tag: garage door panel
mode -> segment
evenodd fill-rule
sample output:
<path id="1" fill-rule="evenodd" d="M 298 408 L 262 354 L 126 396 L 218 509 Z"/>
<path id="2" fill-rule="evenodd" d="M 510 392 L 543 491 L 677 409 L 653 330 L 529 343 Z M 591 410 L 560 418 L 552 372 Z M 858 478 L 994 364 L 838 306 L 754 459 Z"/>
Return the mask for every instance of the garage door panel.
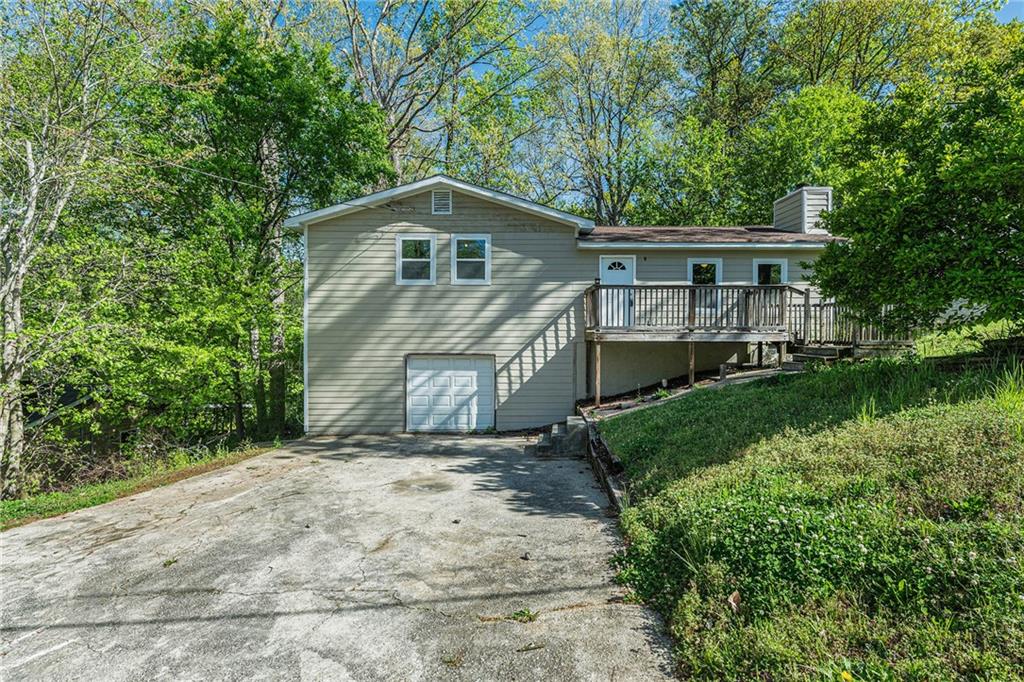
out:
<path id="1" fill-rule="evenodd" d="M 407 430 L 457 431 L 491 428 L 494 423 L 494 366 L 492 358 L 456 356 L 448 357 L 413 357 L 407 359 Z"/>

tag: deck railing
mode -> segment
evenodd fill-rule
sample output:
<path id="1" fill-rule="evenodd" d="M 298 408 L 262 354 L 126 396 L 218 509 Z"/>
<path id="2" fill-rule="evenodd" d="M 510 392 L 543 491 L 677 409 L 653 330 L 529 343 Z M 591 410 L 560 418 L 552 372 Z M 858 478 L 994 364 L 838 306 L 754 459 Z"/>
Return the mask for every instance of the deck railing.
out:
<path id="1" fill-rule="evenodd" d="M 860 324 L 849 311 L 833 302 L 814 300 L 811 291 L 787 285 L 606 285 L 598 283 L 587 289 L 584 298 L 586 324 L 589 329 L 609 331 L 653 331 L 662 330 L 788 332 L 793 340 L 800 343 L 849 343 L 903 340 L 903 335 L 887 334 L 881 327 Z"/>

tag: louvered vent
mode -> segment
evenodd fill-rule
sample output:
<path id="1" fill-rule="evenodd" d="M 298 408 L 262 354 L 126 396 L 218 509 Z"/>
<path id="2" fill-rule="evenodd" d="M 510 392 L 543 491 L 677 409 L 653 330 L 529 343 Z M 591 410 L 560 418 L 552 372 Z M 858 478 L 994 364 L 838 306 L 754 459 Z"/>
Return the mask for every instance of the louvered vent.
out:
<path id="1" fill-rule="evenodd" d="M 452 195 L 450 190 L 436 190 L 432 192 L 432 214 L 448 215 L 452 213 Z"/>

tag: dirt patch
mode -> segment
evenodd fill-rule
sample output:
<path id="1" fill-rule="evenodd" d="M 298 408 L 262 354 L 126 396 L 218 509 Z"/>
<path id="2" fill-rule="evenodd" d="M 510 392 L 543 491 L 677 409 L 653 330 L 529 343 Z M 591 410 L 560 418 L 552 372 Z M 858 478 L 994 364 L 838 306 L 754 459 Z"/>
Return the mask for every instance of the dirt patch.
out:
<path id="1" fill-rule="evenodd" d="M 448 480 L 441 476 L 435 475 L 423 475 L 400 480 L 392 482 L 392 487 L 399 492 L 422 493 L 437 493 L 450 491 L 454 487 Z"/>

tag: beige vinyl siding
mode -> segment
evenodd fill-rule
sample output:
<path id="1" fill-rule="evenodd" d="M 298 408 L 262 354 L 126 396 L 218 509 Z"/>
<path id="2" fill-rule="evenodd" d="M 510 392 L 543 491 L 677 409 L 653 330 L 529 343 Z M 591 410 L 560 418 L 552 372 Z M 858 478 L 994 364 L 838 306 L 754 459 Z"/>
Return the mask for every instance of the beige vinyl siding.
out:
<path id="1" fill-rule="evenodd" d="M 811 232 L 824 230 L 818 223 L 822 212 L 828 210 L 829 194 L 821 190 L 817 191 L 808 191 L 806 202 L 806 220 L 807 222 L 806 231 Z"/>
<path id="2" fill-rule="evenodd" d="M 790 280 L 802 279 L 799 261 L 813 259 L 815 253 L 767 250 L 719 251 L 577 250 L 573 227 L 453 191 L 451 215 L 431 215 L 429 190 L 413 197 L 316 223 L 307 227 L 307 429 L 312 434 L 402 431 L 405 427 L 406 356 L 422 354 L 485 354 L 495 357 L 496 427 L 503 431 L 559 422 L 574 411 L 574 401 L 585 396 L 587 385 L 587 356 L 584 339 L 582 292 L 595 281 L 600 255 L 635 255 L 637 282 L 684 282 L 687 257 L 723 258 L 725 282 L 752 281 L 752 258 L 788 257 Z M 432 286 L 400 286 L 395 284 L 397 234 L 436 234 L 436 284 Z M 491 234 L 491 285 L 454 286 L 450 283 L 452 234 Z M 650 382 L 640 374 L 622 379 L 623 383 Z M 637 343 L 633 352 L 643 356 L 646 344 Z"/>
<path id="3" fill-rule="evenodd" d="M 778 202 L 774 207 L 774 218 L 773 222 L 776 229 L 794 232 L 804 232 L 803 217 L 802 192 L 796 192 Z"/>
<path id="4" fill-rule="evenodd" d="M 309 395 L 308 429 L 312 433 L 399 431 L 404 429 L 405 357 L 411 354 L 484 354 L 496 357 L 496 427 L 505 431 L 559 421 L 571 412 L 584 379 L 577 381 L 576 356 L 583 341 L 581 295 L 596 273 L 592 257 L 576 251 L 574 228 L 453 191 L 453 214 L 431 215 L 429 191 L 382 208 L 368 209 L 310 226 L 307 231 L 309 267 L 308 329 Z M 395 234 L 437 234 L 435 286 L 396 286 Z M 491 233 L 491 285 L 452 286 L 450 258 L 453 234 Z"/>
<path id="5" fill-rule="evenodd" d="M 637 256 L 636 278 L 638 283 L 685 282 L 687 278 L 687 259 L 722 260 L 722 284 L 753 284 L 753 259 L 786 259 L 788 263 L 788 273 L 789 283 L 798 284 L 806 282 L 810 271 L 802 266 L 802 262 L 812 262 L 820 254 L 820 250 L 802 250 L 795 252 L 791 250 L 759 249 L 740 250 L 734 249 L 691 251 L 675 250 L 634 252 Z M 628 251 L 623 249 L 622 254 L 629 255 Z"/>

